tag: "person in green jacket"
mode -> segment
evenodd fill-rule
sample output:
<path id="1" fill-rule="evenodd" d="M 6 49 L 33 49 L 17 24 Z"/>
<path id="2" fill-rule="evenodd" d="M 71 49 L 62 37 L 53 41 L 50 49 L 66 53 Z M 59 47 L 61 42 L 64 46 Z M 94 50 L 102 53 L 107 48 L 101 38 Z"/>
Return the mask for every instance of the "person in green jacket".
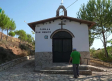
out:
<path id="1" fill-rule="evenodd" d="M 70 56 L 69 65 L 72 59 L 73 68 L 74 78 L 80 77 L 79 76 L 79 63 L 81 66 L 81 57 L 80 53 L 75 49 L 77 48 L 74 48 Z"/>

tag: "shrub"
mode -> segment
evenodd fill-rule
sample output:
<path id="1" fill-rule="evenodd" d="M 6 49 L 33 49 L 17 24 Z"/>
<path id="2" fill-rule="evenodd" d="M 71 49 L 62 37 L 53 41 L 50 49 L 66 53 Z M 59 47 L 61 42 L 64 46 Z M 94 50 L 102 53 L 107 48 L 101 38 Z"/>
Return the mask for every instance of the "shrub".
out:
<path id="1" fill-rule="evenodd" d="M 94 52 L 93 52 L 92 56 L 93 58 L 97 58 L 103 61 L 108 62 L 112 62 L 112 55 L 110 53 L 108 59 L 106 56 L 105 58 L 105 53 L 104 49 L 101 50 L 97 50 Z"/>
<path id="2" fill-rule="evenodd" d="M 17 55 L 14 55 L 12 51 L 8 49 L 3 49 L 5 48 L 0 47 L 0 63 L 3 63 L 11 60 L 17 57 L 15 56 Z"/>
<path id="3" fill-rule="evenodd" d="M 21 54 L 19 56 L 23 57 L 26 56 L 30 55 L 30 50 L 26 51 L 27 50 L 23 50 Z"/>
<path id="4" fill-rule="evenodd" d="M 112 46 L 108 46 L 107 49 L 108 52 L 111 56 L 112 54 Z"/>
<path id="5" fill-rule="evenodd" d="M 21 50 L 27 50 L 29 48 L 23 44 L 20 44 L 19 47 Z"/>
<path id="6" fill-rule="evenodd" d="M 91 48 L 93 49 L 90 49 L 90 55 L 94 54 L 95 50 L 95 48 Z"/>
<path id="7" fill-rule="evenodd" d="M 8 35 L 14 37 L 15 36 L 15 32 L 10 31 L 8 34 L 10 34 Z"/>

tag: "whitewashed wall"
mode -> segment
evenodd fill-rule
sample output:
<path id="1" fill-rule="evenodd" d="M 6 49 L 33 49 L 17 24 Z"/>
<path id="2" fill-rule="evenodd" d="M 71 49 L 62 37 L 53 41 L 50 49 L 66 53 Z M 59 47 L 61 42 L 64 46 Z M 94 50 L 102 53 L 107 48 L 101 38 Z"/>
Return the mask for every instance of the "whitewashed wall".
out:
<path id="1" fill-rule="evenodd" d="M 48 21 L 47 24 L 40 24 L 38 28 L 36 25 L 35 30 L 36 31 L 38 32 L 39 30 L 41 33 L 35 33 L 35 52 L 52 52 L 52 38 L 51 40 L 50 35 L 56 30 L 62 28 L 60 27 L 62 26 L 58 25 L 61 21 L 62 20 L 55 20 L 53 23 L 53 20 L 50 24 Z M 72 45 L 73 43 L 73 48 L 75 48 L 79 51 L 89 51 L 89 45 L 88 30 L 88 26 L 85 24 L 81 24 L 77 22 L 71 21 L 71 23 L 68 19 L 65 26 L 64 24 L 63 27 L 63 28 L 68 30 L 72 32 L 74 34 L 75 38 L 73 38 L 73 42 Z M 44 31 L 48 31 L 50 30 L 40 30 L 40 28 L 50 28 L 51 33 L 43 33 L 41 32 Z M 48 39 L 44 39 L 45 34 L 46 35 L 48 35 Z"/>

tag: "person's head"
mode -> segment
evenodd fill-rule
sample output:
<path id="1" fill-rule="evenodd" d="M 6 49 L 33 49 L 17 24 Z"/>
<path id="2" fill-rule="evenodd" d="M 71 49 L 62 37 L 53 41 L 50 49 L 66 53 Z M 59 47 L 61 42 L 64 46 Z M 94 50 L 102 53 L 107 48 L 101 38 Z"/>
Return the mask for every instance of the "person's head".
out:
<path id="1" fill-rule="evenodd" d="M 76 51 L 76 48 L 73 48 L 73 51 Z"/>

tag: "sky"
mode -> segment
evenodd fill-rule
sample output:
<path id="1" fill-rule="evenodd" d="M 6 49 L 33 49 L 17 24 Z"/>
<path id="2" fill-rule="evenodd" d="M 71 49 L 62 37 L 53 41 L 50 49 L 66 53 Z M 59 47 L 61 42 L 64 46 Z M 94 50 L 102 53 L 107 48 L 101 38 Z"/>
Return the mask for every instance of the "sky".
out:
<path id="1" fill-rule="evenodd" d="M 56 11 L 58 8 L 61 2 L 61 0 L 0 0 L 0 7 L 3 8 L 1 9 L 5 11 L 5 15 L 6 14 L 15 21 L 16 25 L 16 30 L 21 30 L 21 29 L 25 31 L 27 32 L 25 33 L 31 34 L 34 38 L 35 36 L 31 33 L 32 29 L 26 24 L 28 23 L 37 21 L 49 18 L 55 17 L 56 15 Z M 71 17 L 77 18 L 77 12 L 78 12 L 80 8 L 83 3 L 86 4 L 88 4 L 86 3 L 90 0 L 63 0 L 63 4 L 67 10 L 67 15 Z M 95 49 L 102 48 L 103 48 L 103 44 L 102 44 L 101 40 L 95 39 L 95 40 L 91 48 L 94 47 Z M 109 38 L 110 40 L 112 37 L 111 35 Z M 6 31 L 2 32 L 6 34 Z M 70 5 L 73 3 L 75 3 L 71 6 Z M 69 5 L 70 7 L 68 8 L 67 8 Z M 24 22 L 25 21 L 27 22 Z"/>

